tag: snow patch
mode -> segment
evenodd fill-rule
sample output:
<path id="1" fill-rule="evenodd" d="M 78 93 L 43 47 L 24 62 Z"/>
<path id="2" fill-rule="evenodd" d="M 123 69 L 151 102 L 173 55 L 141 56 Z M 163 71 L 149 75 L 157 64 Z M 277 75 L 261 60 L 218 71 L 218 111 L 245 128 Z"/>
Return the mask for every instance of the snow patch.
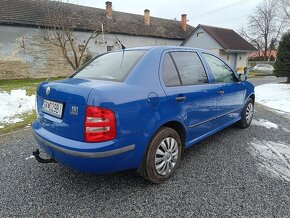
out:
<path id="1" fill-rule="evenodd" d="M 0 108 L 0 123 L 4 123 L 8 124 L 20 122 L 23 120 L 14 116 L 18 115 L 22 115 L 20 114 L 31 112 L 34 108 L 35 110 L 35 95 L 31 95 L 31 96 L 26 95 L 26 90 L 12 90 L 10 93 L 6 92 L 0 92 L 0 103 L 1 101 Z"/>
<path id="2" fill-rule="evenodd" d="M 25 158 L 25 160 L 33 159 L 35 157 L 32 155 L 30 156 Z"/>
<path id="3" fill-rule="evenodd" d="M 267 172 L 270 175 L 276 178 L 282 179 L 286 181 L 290 182 L 290 145 L 282 142 L 264 141 L 260 141 L 256 139 L 254 139 L 254 141 L 250 143 L 250 151 L 252 155 L 258 159 L 258 162 L 259 170 L 263 172 Z"/>
<path id="4" fill-rule="evenodd" d="M 263 119 L 261 119 L 257 120 L 253 119 L 251 124 L 253 125 L 260 126 L 270 129 L 273 128 L 273 129 L 277 129 L 279 128 L 278 125 L 267 120 Z"/>
<path id="5" fill-rule="evenodd" d="M 256 86 L 255 88 L 256 98 L 256 102 L 257 102 L 275 110 L 283 114 L 290 115 L 290 84 L 262 84 L 264 85 Z"/>

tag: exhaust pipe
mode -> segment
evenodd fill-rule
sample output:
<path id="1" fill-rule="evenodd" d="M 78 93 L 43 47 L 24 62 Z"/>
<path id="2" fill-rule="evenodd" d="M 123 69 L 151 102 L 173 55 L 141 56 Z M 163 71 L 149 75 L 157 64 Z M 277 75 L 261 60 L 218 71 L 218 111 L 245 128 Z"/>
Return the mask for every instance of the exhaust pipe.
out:
<path id="1" fill-rule="evenodd" d="M 56 163 L 56 162 L 53 158 L 45 159 L 40 157 L 40 153 L 39 149 L 36 149 L 36 150 L 32 152 L 32 154 L 38 162 L 43 163 Z"/>

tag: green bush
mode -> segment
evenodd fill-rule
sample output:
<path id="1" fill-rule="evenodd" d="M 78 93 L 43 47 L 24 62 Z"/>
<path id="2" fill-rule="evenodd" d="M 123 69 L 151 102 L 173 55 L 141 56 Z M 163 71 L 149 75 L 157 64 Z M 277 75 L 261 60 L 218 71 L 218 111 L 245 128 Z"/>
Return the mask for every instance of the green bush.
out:
<path id="1" fill-rule="evenodd" d="M 287 77 L 287 83 L 290 83 L 290 32 L 289 32 L 285 34 L 284 34 L 279 44 L 276 61 L 274 65 L 274 75 L 278 77 Z"/>

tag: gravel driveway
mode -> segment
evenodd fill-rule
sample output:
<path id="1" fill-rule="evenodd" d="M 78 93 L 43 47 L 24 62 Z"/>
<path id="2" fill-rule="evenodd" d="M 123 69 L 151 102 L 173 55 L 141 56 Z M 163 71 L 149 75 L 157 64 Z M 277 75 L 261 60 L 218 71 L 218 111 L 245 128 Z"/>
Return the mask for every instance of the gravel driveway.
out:
<path id="1" fill-rule="evenodd" d="M 57 164 L 41 164 L 31 157 L 31 151 L 37 147 L 35 141 L 29 128 L 8 135 L 0 136 L 0 217 L 13 216 L 29 217 L 50 216 L 111 217 L 163 217 L 167 216 L 228 217 L 238 216 L 251 217 L 290 217 L 290 156 L 286 156 L 290 148 L 290 120 L 257 105 L 254 120 L 254 125 L 244 130 L 232 126 L 186 150 L 183 154 L 183 159 L 180 169 L 172 179 L 162 185 L 154 185 L 141 178 L 133 171 L 128 171 L 107 175 L 91 175 L 76 173 Z M 260 125 L 261 121 L 272 123 L 271 125 Z"/>

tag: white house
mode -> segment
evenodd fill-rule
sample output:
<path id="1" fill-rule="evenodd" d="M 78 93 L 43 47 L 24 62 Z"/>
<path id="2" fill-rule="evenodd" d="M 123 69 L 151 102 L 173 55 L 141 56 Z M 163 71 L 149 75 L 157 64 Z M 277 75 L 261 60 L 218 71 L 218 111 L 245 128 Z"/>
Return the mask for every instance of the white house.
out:
<path id="1" fill-rule="evenodd" d="M 250 52 L 256 51 L 256 49 L 249 43 L 237 33 L 233 29 L 228 29 L 203 25 L 198 25 L 189 36 L 182 44 L 183 46 L 200 48 L 209 50 L 213 52 L 230 65 L 231 68 L 235 70 L 241 69 L 247 66 L 248 56 Z"/>
<path id="2" fill-rule="evenodd" d="M 52 76 L 65 76 L 70 74 L 73 70 L 64 59 L 60 50 L 56 47 L 44 42 L 39 37 L 46 23 L 46 17 L 44 12 L 47 8 L 43 8 L 42 1 L 28 0 L 0 0 L 0 79 L 15 79 L 31 77 L 45 77 L 49 74 Z M 154 17 L 150 17 L 150 11 L 146 9 L 142 15 L 120 12 L 112 10 L 112 2 L 106 2 L 106 9 L 102 9 L 52 1 L 45 1 L 49 10 L 53 10 L 57 3 L 59 7 L 68 8 L 76 14 L 81 16 L 75 16 L 74 42 L 79 48 L 95 29 L 97 24 L 104 31 L 96 38 L 90 41 L 88 48 L 93 55 L 121 47 L 119 41 L 127 47 L 144 46 L 169 45 L 180 45 L 189 35 L 194 28 L 186 23 L 186 15 L 181 15 L 181 21 L 172 20 Z"/>

